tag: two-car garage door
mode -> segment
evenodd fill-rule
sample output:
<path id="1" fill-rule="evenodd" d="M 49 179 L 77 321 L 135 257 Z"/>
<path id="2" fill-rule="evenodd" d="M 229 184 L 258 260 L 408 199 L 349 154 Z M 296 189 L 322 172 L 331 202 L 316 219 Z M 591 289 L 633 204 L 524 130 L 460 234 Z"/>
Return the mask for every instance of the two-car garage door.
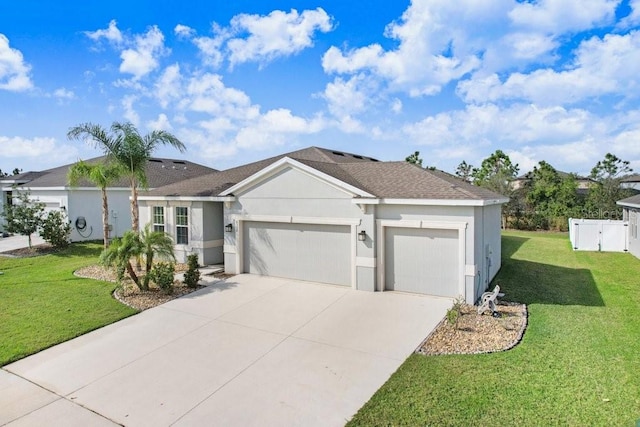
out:
<path id="1" fill-rule="evenodd" d="M 286 223 L 243 221 L 243 270 L 248 273 L 349 286 L 351 285 L 351 233 L 350 226 L 337 225 Z"/>
<path id="2" fill-rule="evenodd" d="M 384 236 L 385 269 L 384 273 L 385 289 L 442 296 L 454 297 L 460 294 L 459 286 L 460 280 L 458 230 L 450 229 L 408 228 L 385 227 Z"/>

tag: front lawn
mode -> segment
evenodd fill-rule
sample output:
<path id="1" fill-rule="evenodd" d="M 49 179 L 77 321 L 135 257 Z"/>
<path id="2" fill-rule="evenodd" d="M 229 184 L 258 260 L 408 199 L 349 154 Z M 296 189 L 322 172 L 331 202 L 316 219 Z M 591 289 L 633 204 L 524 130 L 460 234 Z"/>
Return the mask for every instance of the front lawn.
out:
<path id="1" fill-rule="evenodd" d="M 633 426 L 640 418 L 640 260 L 629 254 L 615 253 L 572 252 L 567 234 L 510 232 L 503 234 L 503 266 L 497 278 L 506 294 L 505 299 L 529 304 L 529 326 L 521 343 L 511 351 L 482 355 L 436 356 L 412 355 L 356 415 L 349 425 L 460 425 L 520 425 Z"/>
<path id="2" fill-rule="evenodd" d="M 123 318 L 135 313 L 136 311 L 116 301 L 111 295 L 115 285 L 111 283 L 75 277 L 72 272 L 81 267 L 96 263 L 102 247 L 98 244 L 91 243 L 74 244 L 59 253 L 29 258 L 12 258 L 0 257 L 0 271 L 5 272 L 0 277 L 0 367 L 16 360 Z"/>

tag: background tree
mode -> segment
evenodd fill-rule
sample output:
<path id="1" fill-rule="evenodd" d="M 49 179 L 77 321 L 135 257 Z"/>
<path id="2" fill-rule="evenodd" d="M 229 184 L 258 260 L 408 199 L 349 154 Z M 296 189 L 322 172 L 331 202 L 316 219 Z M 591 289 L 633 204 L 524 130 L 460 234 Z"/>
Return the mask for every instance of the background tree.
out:
<path id="1" fill-rule="evenodd" d="M 68 173 L 68 181 L 70 186 L 75 187 L 79 184 L 81 180 L 86 179 L 101 190 L 102 204 L 103 244 L 105 250 L 108 246 L 108 241 L 109 229 L 108 216 L 109 210 L 108 206 L 107 187 L 115 182 L 124 173 L 123 169 L 120 164 L 103 162 L 90 164 L 81 160 L 71 166 Z"/>
<path id="2" fill-rule="evenodd" d="M 564 229 L 568 218 L 575 213 L 575 208 L 578 204 L 577 185 L 576 177 L 573 173 L 562 177 L 555 168 L 545 161 L 541 161 L 533 169 L 529 175 L 530 179 L 525 186 L 525 198 L 535 225 L 533 228 L 550 229 Z"/>
<path id="3" fill-rule="evenodd" d="M 472 165 L 467 163 L 463 160 L 457 167 L 455 173 L 455 175 L 459 177 L 468 183 L 472 183 L 473 179 L 472 177 L 472 173 L 474 169 Z"/>
<path id="4" fill-rule="evenodd" d="M 16 233 L 28 237 L 28 245 L 31 250 L 32 247 L 32 240 L 31 235 L 37 232 L 43 222 L 45 214 L 45 204 L 41 202 L 35 201 L 30 199 L 30 193 L 21 191 L 13 194 L 14 203 L 4 205 L 4 209 L 2 215 L 6 220 L 5 230 L 11 233 Z"/>
<path id="5" fill-rule="evenodd" d="M 17 175 L 21 173 L 22 171 L 22 169 L 16 168 L 15 167 L 10 175 L 9 173 L 2 171 L 0 168 L 0 178 L 4 177 L 8 177 L 13 175 Z"/>
<path id="6" fill-rule="evenodd" d="M 596 165 L 592 168 L 590 176 L 595 182 L 591 187 L 587 199 L 587 207 L 589 211 L 593 213 L 592 216 L 607 216 L 611 218 L 618 218 L 621 214 L 621 210 L 616 203 L 617 201 L 632 195 L 632 190 L 621 188 L 621 182 L 625 175 L 633 171 L 629 166 L 629 161 L 624 161 L 613 154 L 607 153 L 602 161 L 598 161 Z"/>
<path id="7" fill-rule="evenodd" d="M 419 151 L 415 151 L 414 153 L 406 157 L 405 160 L 406 162 L 417 165 L 421 167 L 422 167 L 422 164 L 423 160 L 420 156 L 420 152 Z"/>
<path id="8" fill-rule="evenodd" d="M 131 198 L 132 230 L 137 231 L 139 227 L 138 187 L 147 188 L 146 166 L 154 151 L 162 145 L 169 145 L 183 152 L 187 149 L 180 140 L 170 133 L 157 130 L 142 136 L 134 125 L 128 122 L 122 123 L 114 122 L 108 132 L 100 126 L 90 123 L 85 123 L 70 129 L 67 134 L 68 138 L 73 140 L 84 139 L 90 140 L 95 146 L 103 151 L 109 160 L 122 166 L 125 175 L 130 182 Z"/>

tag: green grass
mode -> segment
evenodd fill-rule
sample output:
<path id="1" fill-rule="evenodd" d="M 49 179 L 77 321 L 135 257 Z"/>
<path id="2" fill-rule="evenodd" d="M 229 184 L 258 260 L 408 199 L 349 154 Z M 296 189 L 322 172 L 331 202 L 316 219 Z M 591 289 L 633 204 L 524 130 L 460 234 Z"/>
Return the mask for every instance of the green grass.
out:
<path id="1" fill-rule="evenodd" d="M 430 356 L 412 355 L 356 415 L 348 425 L 419 425 L 424 426 L 515 425 L 634 426 L 640 418 L 640 260 L 629 254 L 616 253 L 572 252 L 566 234 L 510 232 L 503 235 L 503 264 L 497 279 L 506 294 L 505 299 L 526 303 L 529 310 L 529 325 L 522 342 L 511 351 L 484 355 Z"/>
<path id="2" fill-rule="evenodd" d="M 72 272 L 81 267 L 96 263 L 101 249 L 99 243 L 72 244 L 69 248 L 58 253 L 28 258 L 12 258 L 0 257 L 0 271 L 5 272 L 0 277 L 0 366 L 16 360 L 123 318 L 135 313 L 136 311 L 116 301 L 111 295 L 115 285 L 111 283 L 75 277 Z"/>

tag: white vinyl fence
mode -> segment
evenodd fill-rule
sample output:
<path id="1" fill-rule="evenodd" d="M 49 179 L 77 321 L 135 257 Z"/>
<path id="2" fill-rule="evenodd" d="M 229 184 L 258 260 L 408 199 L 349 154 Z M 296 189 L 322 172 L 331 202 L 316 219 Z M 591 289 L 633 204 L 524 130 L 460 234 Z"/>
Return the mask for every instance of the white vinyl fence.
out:
<path id="1" fill-rule="evenodd" d="M 571 243 L 574 250 L 595 251 L 624 252 L 628 251 L 628 221 L 605 220 L 589 219 L 569 219 L 569 230 Z"/>

